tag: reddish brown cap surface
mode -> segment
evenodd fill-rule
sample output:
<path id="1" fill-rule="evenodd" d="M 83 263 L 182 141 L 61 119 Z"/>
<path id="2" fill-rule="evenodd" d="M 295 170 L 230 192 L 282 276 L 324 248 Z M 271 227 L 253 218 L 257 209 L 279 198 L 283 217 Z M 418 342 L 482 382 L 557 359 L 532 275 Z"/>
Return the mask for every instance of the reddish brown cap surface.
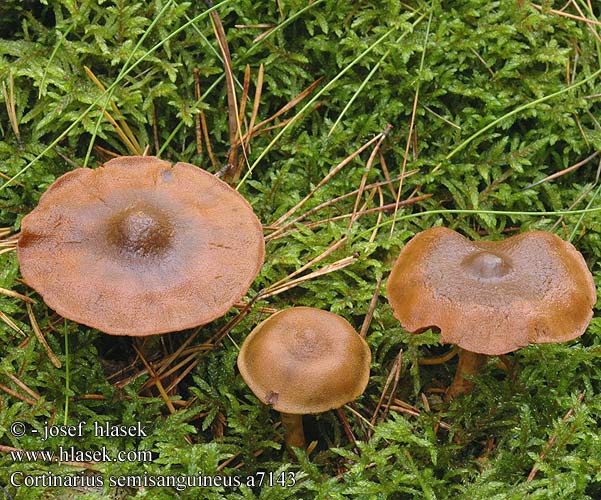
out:
<path id="1" fill-rule="evenodd" d="M 458 344 L 461 348 L 477 353 L 497 355 L 513 351 L 530 343 L 563 342 L 580 336 L 586 329 L 592 317 L 592 308 L 596 301 L 596 288 L 592 277 L 581 254 L 569 243 L 550 233 L 539 231 L 531 231 L 500 241 L 471 241 L 454 231 L 443 227 L 435 227 L 417 234 L 402 250 L 393 268 L 387 284 L 388 299 L 403 327 L 412 333 L 431 327 L 438 327 L 441 331 L 441 342 Z"/>
<path id="2" fill-rule="evenodd" d="M 203 324 L 223 315 L 244 295 L 261 268 L 264 258 L 264 243 L 261 225 L 247 201 L 227 184 L 201 169 L 186 163 L 171 164 L 153 157 L 122 157 L 107 162 L 104 167 L 96 169 L 79 168 L 62 176 L 42 195 L 38 206 L 24 218 L 17 249 L 21 272 L 26 282 L 38 292 L 49 306 L 65 317 L 115 335 L 147 335 L 184 329 Z"/>
<path id="3" fill-rule="evenodd" d="M 244 341 L 238 357 L 238 366 L 242 376 L 255 395 L 263 402 L 272 406 L 277 411 L 294 414 L 318 413 L 340 407 L 362 394 L 369 379 L 371 352 L 365 341 L 344 318 L 330 312 L 308 307 L 295 307 L 274 314 L 258 325 Z"/>

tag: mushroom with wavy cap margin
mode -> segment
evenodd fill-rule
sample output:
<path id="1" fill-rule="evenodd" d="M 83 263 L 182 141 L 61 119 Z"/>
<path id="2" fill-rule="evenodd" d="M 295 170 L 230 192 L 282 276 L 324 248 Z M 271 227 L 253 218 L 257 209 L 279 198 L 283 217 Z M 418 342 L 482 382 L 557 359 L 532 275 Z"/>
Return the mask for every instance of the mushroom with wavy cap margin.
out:
<path id="1" fill-rule="evenodd" d="M 274 314 L 255 327 L 242 344 L 237 363 L 242 377 L 256 396 L 264 403 L 270 405 L 280 413 L 284 427 L 286 446 L 304 448 L 305 442 L 302 420 L 302 415 L 319 413 L 338 408 L 355 399 L 364 392 L 369 379 L 371 352 L 366 342 L 345 319 L 331 312 L 309 307 L 293 307 Z"/>
<path id="2" fill-rule="evenodd" d="M 387 295 L 395 315 L 405 329 L 414 334 L 434 326 L 441 330 L 440 342 L 457 344 L 460 348 L 459 364 L 455 377 L 447 393 L 448 399 L 471 390 L 472 384 L 464 375 L 474 375 L 485 362 L 487 355 L 502 355 L 533 343 L 551 343 L 568 341 L 584 333 L 592 317 L 592 308 L 596 302 L 596 287 L 582 255 L 571 244 L 548 232 L 530 231 L 499 241 L 472 241 L 447 228 L 435 227 L 419 233 L 406 244 L 394 265 L 387 283 Z"/>
<path id="3" fill-rule="evenodd" d="M 248 202 L 227 184 L 194 165 L 180 162 L 174 165 L 153 156 L 117 157 L 98 169 L 78 168 L 59 177 L 42 196 L 37 207 L 23 219 L 17 250 L 18 259 L 25 282 L 39 293 L 47 304 L 62 316 L 114 335 L 142 336 L 184 329 L 207 323 L 223 315 L 245 294 L 261 268 L 264 258 L 264 242 L 261 225 Z"/>

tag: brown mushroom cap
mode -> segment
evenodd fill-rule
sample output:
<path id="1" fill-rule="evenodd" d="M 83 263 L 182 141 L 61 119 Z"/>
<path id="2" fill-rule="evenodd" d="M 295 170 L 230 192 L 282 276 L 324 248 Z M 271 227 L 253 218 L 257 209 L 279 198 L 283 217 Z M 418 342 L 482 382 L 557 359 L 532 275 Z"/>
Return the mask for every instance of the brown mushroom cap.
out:
<path id="1" fill-rule="evenodd" d="M 563 342 L 578 337 L 584 332 L 592 317 L 592 308 L 596 301 L 596 288 L 592 277 L 581 254 L 569 243 L 550 233 L 539 231 L 531 231 L 500 241 L 471 241 L 454 231 L 443 227 L 435 227 L 417 234 L 402 250 L 393 268 L 387 284 L 388 299 L 394 310 L 394 314 L 408 331 L 417 332 L 434 326 L 441 330 L 441 342 L 456 344 L 472 352 L 493 355 L 508 353 L 531 343 Z"/>
<path id="2" fill-rule="evenodd" d="M 308 307 L 297 307 L 277 312 L 258 325 L 245 340 L 239 354 L 237 363 L 242 376 L 255 395 L 266 404 L 272 405 L 275 410 L 291 414 L 319 413 L 342 406 L 362 394 L 369 379 L 371 352 L 365 341 L 344 318 L 330 312 Z"/>
<path id="3" fill-rule="evenodd" d="M 200 168 L 181 162 L 173 165 L 156 157 L 134 157 L 115 158 L 98 169 L 79 168 L 58 178 L 42 196 L 38 206 L 23 219 L 17 251 L 22 274 L 27 284 L 37 290 L 49 306 L 65 317 L 115 335 L 149 335 L 188 328 L 206 323 L 226 313 L 246 292 L 261 268 L 264 258 L 264 242 L 261 225 L 248 202 L 228 185 Z"/>

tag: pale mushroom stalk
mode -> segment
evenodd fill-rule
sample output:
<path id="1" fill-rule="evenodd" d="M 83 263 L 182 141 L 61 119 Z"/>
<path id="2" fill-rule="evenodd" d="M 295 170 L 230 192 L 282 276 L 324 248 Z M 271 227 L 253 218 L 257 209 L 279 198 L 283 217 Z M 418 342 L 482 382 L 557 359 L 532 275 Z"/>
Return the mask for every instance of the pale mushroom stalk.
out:
<path id="1" fill-rule="evenodd" d="M 477 374 L 488 359 L 487 355 L 472 352 L 461 348 L 458 355 L 458 366 L 453 381 L 447 390 L 445 398 L 447 401 L 461 394 L 469 393 L 472 389 L 473 385 L 471 378 Z"/>
<path id="2" fill-rule="evenodd" d="M 302 419 L 302 415 L 298 414 L 292 414 L 283 412 L 279 412 L 284 430 L 284 437 L 286 446 L 290 452 L 293 447 L 304 449 L 306 444 Z"/>

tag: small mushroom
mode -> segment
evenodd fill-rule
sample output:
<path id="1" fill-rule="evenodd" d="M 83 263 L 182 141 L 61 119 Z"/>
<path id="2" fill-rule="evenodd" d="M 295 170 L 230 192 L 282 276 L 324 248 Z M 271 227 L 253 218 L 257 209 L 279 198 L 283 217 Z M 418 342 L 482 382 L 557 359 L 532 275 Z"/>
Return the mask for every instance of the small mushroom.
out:
<path id="1" fill-rule="evenodd" d="M 308 307 L 296 307 L 277 312 L 258 325 L 245 340 L 240 351 L 237 362 L 241 375 L 252 391 L 263 403 L 270 405 L 280 413 L 284 427 L 286 447 L 305 448 L 305 441 L 301 415 L 319 413 L 338 408 L 355 399 L 365 390 L 369 377 L 371 352 L 365 341 L 344 318 L 330 312 Z"/>
<path id="2" fill-rule="evenodd" d="M 459 364 L 455 377 L 447 393 L 448 399 L 471 390 L 472 384 L 464 375 L 474 375 L 485 362 L 487 355 L 502 355 L 533 343 L 564 342 L 580 336 L 586 329 L 592 317 L 592 308 L 596 301 L 596 288 L 592 277 L 581 254 L 571 244 L 548 232 L 538 231 L 526 232 L 501 241 L 471 241 L 454 231 L 443 227 L 435 227 L 417 234 L 403 249 L 394 265 L 387 284 L 387 295 L 396 317 L 407 331 L 416 333 L 432 327 L 440 329 L 442 343 L 455 343 L 460 347 Z"/>
<path id="3" fill-rule="evenodd" d="M 184 329 L 207 323 L 225 314 L 246 292 L 261 268 L 264 258 L 264 242 L 261 225 L 248 202 L 228 185 L 200 168 L 181 162 L 174 165 L 154 157 L 133 156 L 114 159 L 97 169 L 79 168 L 59 177 L 42 196 L 38 206 L 23 219 L 17 250 L 21 271 L 26 283 L 37 291 L 48 305 L 63 316 L 110 334 L 140 336 Z"/>

